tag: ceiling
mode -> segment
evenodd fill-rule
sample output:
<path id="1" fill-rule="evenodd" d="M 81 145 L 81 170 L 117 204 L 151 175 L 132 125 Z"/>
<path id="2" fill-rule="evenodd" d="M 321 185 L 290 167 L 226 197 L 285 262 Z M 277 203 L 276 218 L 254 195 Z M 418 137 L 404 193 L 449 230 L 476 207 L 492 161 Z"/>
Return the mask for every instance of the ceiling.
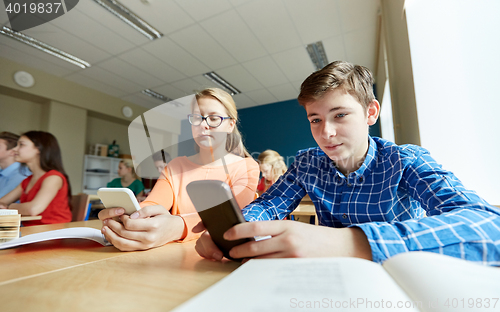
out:
<path id="1" fill-rule="evenodd" d="M 238 108 L 245 108 L 297 98 L 301 82 L 315 70 L 304 45 L 322 40 L 329 61 L 345 60 L 375 69 L 377 29 L 378 0 L 144 0 L 120 0 L 120 2 L 164 34 L 162 38 L 151 41 L 114 16 L 92 0 L 80 0 L 76 7 L 62 16 L 48 23 L 23 31 L 26 34 L 91 63 L 91 68 L 83 69 L 11 39 L 0 35 L 0 56 L 147 108 L 153 108 L 163 102 L 140 93 L 146 87 L 173 99 L 183 97 L 203 88 L 217 86 L 201 74 L 214 71 L 243 92 L 234 96 Z M 0 25 L 10 26 L 5 10 L 0 10 Z"/>

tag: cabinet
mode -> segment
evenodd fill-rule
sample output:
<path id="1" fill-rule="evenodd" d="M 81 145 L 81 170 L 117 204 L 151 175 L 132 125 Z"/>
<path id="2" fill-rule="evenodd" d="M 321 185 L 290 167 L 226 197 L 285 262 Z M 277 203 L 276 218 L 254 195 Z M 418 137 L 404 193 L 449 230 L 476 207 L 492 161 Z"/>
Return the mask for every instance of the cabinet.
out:
<path id="1" fill-rule="evenodd" d="M 97 195 L 97 190 L 102 187 L 106 187 L 107 183 L 114 179 L 119 177 L 118 174 L 118 166 L 121 159 L 119 158 L 106 157 L 91 155 L 85 155 L 84 169 L 83 176 L 83 192 L 87 194 L 93 195 Z"/>

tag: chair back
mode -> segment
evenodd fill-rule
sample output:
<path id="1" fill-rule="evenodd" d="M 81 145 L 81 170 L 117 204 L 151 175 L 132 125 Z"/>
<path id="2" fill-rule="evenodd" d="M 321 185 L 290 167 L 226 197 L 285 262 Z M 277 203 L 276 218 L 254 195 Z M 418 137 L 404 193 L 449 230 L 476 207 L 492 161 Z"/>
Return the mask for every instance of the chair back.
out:
<path id="1" fill-rule="evenodd" d="M 72 208 L 72 221 L 85 221 L 86 217 L 88 213 L 89 205 L 89 195 L 87 194 L 81 193 L 77 195 L 73 195 L 71 200 Z"/>

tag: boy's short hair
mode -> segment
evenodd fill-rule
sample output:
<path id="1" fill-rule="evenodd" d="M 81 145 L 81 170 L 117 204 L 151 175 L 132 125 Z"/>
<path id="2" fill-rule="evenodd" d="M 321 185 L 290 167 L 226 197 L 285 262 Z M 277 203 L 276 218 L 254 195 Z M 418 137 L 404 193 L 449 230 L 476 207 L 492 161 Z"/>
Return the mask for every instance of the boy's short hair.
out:
<path id="1" fill-rule="evenodd" d="M 2 139 L 6 141 L 7 149 L 9 150 L 17 146 L 18 138 L 19 140 L 20 136 L 16 134 L 10 132 L 4 131 L 5 132 L 0 132 L 0 139 Z"/>
<path id="2" fill-rule="evenodd" d="M 342 61 L 334 61 L 323 68 L 315 72 L 305 79 L 301 86 L 301 90 L 298 98 L 299 104 L 305 107 L 307 103 L 315 101 L 321 98 L 326 92 L 340 88 L 352 95 L 366 110 L 369 103 L 375 99 L 373 91 L 373 84 L 374 82 L 372 74 L 369 69 L 363 66 L 357 65 Z"/>

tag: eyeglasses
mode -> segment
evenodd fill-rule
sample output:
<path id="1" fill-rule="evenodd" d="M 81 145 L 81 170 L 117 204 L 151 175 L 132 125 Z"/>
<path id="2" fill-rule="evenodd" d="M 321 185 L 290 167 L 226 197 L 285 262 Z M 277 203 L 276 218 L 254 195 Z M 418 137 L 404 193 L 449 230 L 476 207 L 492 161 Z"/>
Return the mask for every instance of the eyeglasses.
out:
<path id="1" fill-rule="evenodd" d="M 198 126 L 205 120 L 208 126 L 215 128 L 220 126 L 224 120 L 229 119 L 233 119 L 230 117 L 224 117 L 216 115 L 209 115 L 205 117 L 202 116 L 198 114 L 188 114 L 188 119 L 191 125 Z"/>

